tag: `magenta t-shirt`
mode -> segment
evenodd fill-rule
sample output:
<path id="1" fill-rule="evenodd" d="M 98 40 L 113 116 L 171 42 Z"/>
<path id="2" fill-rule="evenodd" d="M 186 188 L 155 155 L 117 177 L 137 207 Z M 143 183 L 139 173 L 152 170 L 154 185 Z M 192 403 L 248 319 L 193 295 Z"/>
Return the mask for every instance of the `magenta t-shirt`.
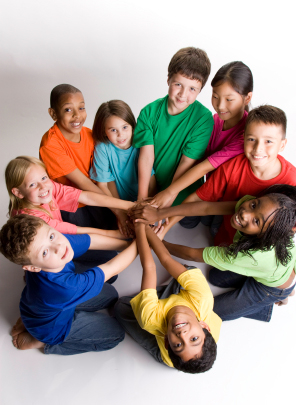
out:
<path id="1" fill-rule="evenodd" d="M 215 169 L 225 162 L 234 157 L 244 152 L 244 131 L 246 120 L 248 115 L 247 111 L 244 111 L 244 114 L 241 120 L 233 127 L 223 132 L 223 127 L 224 121 L 219 118 L 218 114 L 214 114 L 214 125 L 213 129 L 207 148 L 205 152 L 205 156 L 209 161 Z"/>
<path id="2" fill-rule="evenodd" d="M 78 205 L 78 200 L 81 193 L 81 190 L 52 181 L 53 185 L 52 200 L 50 204 L 43 204 L 42 207 L 46 210 L 51 213 L 52 218 L 43 211 L 36 209 L 22 209 L 17 212 L 13 211 L 12 215 L 21 214 L 27 214 L 39 217 L 43 219 L 47 224 L 62 233 L 71 234 L 77 234 L 77 226 L 71 223 L 63 222 L 60 210 L 64 210 L 70 212 L 76 212 Z"/>

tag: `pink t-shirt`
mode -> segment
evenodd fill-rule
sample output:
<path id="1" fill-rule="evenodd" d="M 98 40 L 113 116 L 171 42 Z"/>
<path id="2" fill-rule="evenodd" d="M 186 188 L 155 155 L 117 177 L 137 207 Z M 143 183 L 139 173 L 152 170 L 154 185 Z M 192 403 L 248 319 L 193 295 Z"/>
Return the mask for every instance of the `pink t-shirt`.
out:
<path id="1" fill-rule="evenodd" d="M 214 114 L 214 125 L 213 129 L 207 148 L 205 152 L 205 156 L 209 161 L 215 169 L 225 162 L 234 157 L 244 152 L 244 131 L 246 120 L 248 115 L 247 111 L 244 111 L 244 114 L 241 120 L 233 127 L 227 130 L 223 131 L 223 127 L 224 121 L 219 118 L 218 114 Z"/>
<path id="2" fill-rule="evenodd" d="M 17 214 L 27 214 L 39 217 L 43 219 L 47 224 L 62 233 L 71 234 L 77 234 L 77 226 L 71 223 L 63 222 L 60 210 L 64 210 L 70 212 L 76 212 L 78 205 L 78 200 L 81 193 L 81 190 L 52 181 L 53 187 L 51 204 L 43 204 L 42 207 L 46 210 L 52 214 L 52 218 L 43 211 L 32 209 L 23 209 L 17 212 L 14 210 L 12 214 L 13 216 Z"/>

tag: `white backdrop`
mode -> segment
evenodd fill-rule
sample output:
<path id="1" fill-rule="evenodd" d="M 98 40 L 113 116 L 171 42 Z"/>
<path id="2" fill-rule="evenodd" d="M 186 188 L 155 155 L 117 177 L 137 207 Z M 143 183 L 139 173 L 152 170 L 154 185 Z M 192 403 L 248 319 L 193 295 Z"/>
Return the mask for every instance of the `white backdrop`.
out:
<path id="1" fill-rule="evenodd" d="M 198 100 L 212 110 L 210 81 L 217 70 L 228 61 L 241 60 L 251 68 L 254 78 L 253 107 L 267 103 L 280 107 L 286 112 L 288 120 L 287 147 L 282 155 L 296 166 L 295 147 L 296 122 L 295 99 L 296 91 L 295 68 L 295 16 L 290 0 L 210 1 L 102 0 L 25 0 L 1 1 L 0 33 L 1 41 L 1 128 L 0 168 L 1 174 L 0 226 L 6 221 L 8 198 L 4 181 L 4 169 L 10 159 L 23 154 L 37 156 L 41 137 L 53 123 L 48 113 L 50 91 L 56 84 L 69 83 L 81 89 L 85 97 L 88 116 L 85 126 L 91 127 L 96 110 L 101 103 L 114 98 L 123 100 L 130 105 L 136 117 L 146 104 L 167 94 L 167 67 L 171 57 L 181 47 L 196 46 L 206 50 L 212 63 L 212 73 Z M 82 379 L 85 369 L 96 371 L 92 356 L 86 355 L 69 360 L 70 369 L 60 369 L 63 360 L 51 359 L 49 369 L 43 363 L 45 356 L 19 352 L 12 347 L 8 333 L 18 314 L 18 300 L 23 287 L 19 267 L 9 263 L 1 257 L 0 285 L 1 301 L 1 351 L 5 353 L 0 360 L 5 383 L 2 392 L 3 404 L 46 403 L 80 403 L 83 399 L 88 403 L 101 399 L 108 404 L 117 403 L 122 397 L 133 403 L 154 401 L 154 394 L 165 403 L 178 399 L 199 400 L 209 404 L 226 403 L 230 404 L 257 403 L 276 403 L 280 390 L 282 398 L 289 399 L 286 388 L 293 380 L 289 372 L 290 361 L 296 360 L 288 339 L 294 329 L 287 327 L 285 337 L 278 337 L 260 358 L 266 341 L 276 334 L 283 334 L 281 316 L 288 322 L 292 316 L 291 307 L 278 315 L 273 327 L 254 323 L 237 322 L 245 333 L 262 333 L 260 343 L 253 337 L 251 350 L 246 351 L 242 360 L 227 365 L 228 351 L 236 350 L 240 352 L 243 347 L 239 343 L 243 336 L 235 335 L 237 327 L 229 326 L 228 344 L 222 341 L 220 350 L 226 363 L 206 376 L 190 377 L 162 369 L 149 362 L 149 367 L 128 362 L 123 366 L 115 365 L 117 379 L 111 385 L 112 374 L 105 373 L 105 365 L 110 372 L 114 369 L 114 357 L 100 355 L 105 362 L 94 382 Z M 76 371 L 89 389 L 80 388 L 76 393 L 72 381 L 77 386 Z M 174 392 L 180 377 L 185 391 Z M 49 391 L 42 378 L 54 379 Z M 139 371 L 142 377 L 135 387 L 132 382 Z M 256 394 L 249 390 L 256 379 Z M 14 369 L 19 369 L 18 379 L 14 379 Z M 155 366 L 158 383 L 152 378 Z M 150 383 L 158 385 L 156 391 L 151 390 Z M 278 390 L 270 392 L 270 387 L 278 385 Z M 166 378 L 165 386 L 160 384 L 162 378 Z M 118 347 L 117 356 L 123 356 Z M 78 367 L 81 361 L 86 369 Z M 37 377 L 38 383 L 30 385 Z M 197 387 L 204 387 L 203 393 Z"/>

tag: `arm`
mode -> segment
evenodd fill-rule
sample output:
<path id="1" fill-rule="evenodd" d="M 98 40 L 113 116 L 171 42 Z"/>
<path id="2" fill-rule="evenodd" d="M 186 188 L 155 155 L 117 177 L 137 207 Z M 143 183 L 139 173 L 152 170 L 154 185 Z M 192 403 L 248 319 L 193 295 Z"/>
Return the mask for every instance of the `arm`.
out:
<path id="1" fill-rule="evenodd" d="M 140 148 L 140 151 L 138 163 L 138 200 L 148 197 L 149 183 L 150 183 L 151 173 L 154 161 L 154 145 L 145 145 Z"/>
<path id="2" fill-rule="evenodd" d="M 203 258 L 203 254 L 204 248 L 192 248 L 185 246 L 174 244 L 164 241 L 163 242 L 163 243 L 170 253 L 171 254 L 177 257 L 181 258 L 185 260 L 200 262 L 204 262 Z"/>
<path id="3" fill-rule="evenodd" d="M 102 194 L 95 193 L 91 191 L 82 191 L 79 197 L 79 202 L 85 204 L 85 205 L 96 206 L 100 206 L 107 207 L 111 209 L 114 208 L 118 209 L 127 210 L 132 207 L 134 203 L 109 196 Z M 94 185 L 94 186 L 98 188 L 98 187 Z"/>
<path id="4" fill-rule="evenodd" d="M 88 227 L 81 227 L 77 226 L 77 234 L 96 234 L 104 236 L 107 236 L 111 238 L 120 239 L 126 239 L 120 232 L 119 230 L 107 230 L 94 228 Z"/>
<path id="5" fill-rule="evenodd" d="M 91 191 L 99 194 L 103 194 L 101 190 L 87 177 L 77 168 L 65 176 L 68 179 L 77 186 L 77 188 L 81 189 L 82 190 Z"/>
<path id="6" fill-rule="evenodd" d="M 136 257 L 137 255 L 137 248 L 136 241 L 133 241 L 128 247 L 115 257 L 106 263 L 102 265 L 100 265 L 101 270 L 104 272 L 105 276 L 105 281 L 109 280 L 112 277 L 120 273 L 130 265 Z"/>
<path id="7" fill-rule="evenodd" d="M 114 250 L 121 251 L 128 247 L 131 244 L 128 241 L 115 238 L 98 234 L 90 234 L 91 241 L 89 249 L 92 250 Z"/>
<path id="8" fill-rule="evenodd" d="M 141 287 L 141 291 L 147 289 L 156 289 L 157 281 L 156 268 L 149 245 L 148 244 L 145 229 L 145 224 L 135 224 L 135 229 L 137 240 L 136 238 L 139 253 L 141 262 L 143 269 L 142 282 Z"/>
<path id="9" fill-rule="evenodd" d="M 162 265 L 164 266 L 171 276 L 177 279 L 186 269 L 182 264 L 173 259 L 168 251 L 164 245 L 159 239 L 158 237 L 148 225 L 146 231 L 148 240 L 152 248 L 159 259 Z"/>
<path id="10" fill-rule="evenodd" d="M 157 194 L 151 202 L 151 204 L 161 208 L 169 207 L 173 202 L 179 193 L 184 189 L 189 186 L 196 181 L 201 178 L 206 174 L 214 170 L 214 168 L 208 160 L 209 159 L 205 159 L 204 161 L 185 171 L 183 175 L 179 176 L 181 172 L 181 162 L 176 172 L 171 185 L 165 190 Z M 178 174 L 179 169 L 180 167 L 180 171 Z"/>

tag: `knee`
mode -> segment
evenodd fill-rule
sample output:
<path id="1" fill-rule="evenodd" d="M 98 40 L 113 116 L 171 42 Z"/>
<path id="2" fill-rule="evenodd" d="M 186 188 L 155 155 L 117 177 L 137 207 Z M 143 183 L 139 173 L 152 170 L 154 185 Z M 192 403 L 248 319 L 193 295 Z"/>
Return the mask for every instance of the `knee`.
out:
<path id="1" fill-rule="evenodd" d="M 200 217 L 196 216 L 197 217 L 193 216 L 194 217 L 184 217 L 179 223 L 183 228 L 187 229 L 191 229 L 195 227 L 199 224 L 200 220 Z"/>
<path id="2" fill-rule="evenodd" d="M 108 306 L 114 305 L 117 302 L 118 298 L 118 293 L 114 286 L 108 283 L 105 283 L 103 287 L 103 291 L 104 295 L 106 295 L 108 302 Z"/>
<path id="3" fill-rule="evenodd" d="M 215 268 L 212 268 L 209 272 L 209 280 L 212 285 L 219 287 L 223 287 L 224 285 L 223 281 L 221 276 L 223 276 L 223 272 Z"/>

